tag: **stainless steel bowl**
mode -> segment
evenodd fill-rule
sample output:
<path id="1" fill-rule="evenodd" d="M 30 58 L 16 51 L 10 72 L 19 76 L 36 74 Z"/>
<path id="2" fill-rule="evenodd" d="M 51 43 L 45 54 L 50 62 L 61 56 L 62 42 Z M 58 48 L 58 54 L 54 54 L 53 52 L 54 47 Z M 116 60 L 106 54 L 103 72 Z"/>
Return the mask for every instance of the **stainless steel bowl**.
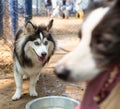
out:
<path id="1" fill-rule="evenodd" d="M 26 109 L 74 109 L 79 103 L 79 102 L 73 99 L 67 97 L 59 96 L 48 96 L 46 97 L 38 98 L 33 100 L 26 104 Z"/>

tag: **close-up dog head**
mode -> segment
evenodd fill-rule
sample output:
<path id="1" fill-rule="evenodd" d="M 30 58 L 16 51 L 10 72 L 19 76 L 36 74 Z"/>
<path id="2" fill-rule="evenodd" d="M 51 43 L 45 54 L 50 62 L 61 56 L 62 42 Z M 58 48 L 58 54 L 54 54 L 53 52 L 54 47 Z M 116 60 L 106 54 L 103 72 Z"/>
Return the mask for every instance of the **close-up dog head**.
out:
<path id="1" fill-rule="evenodd" d="M 51 29 L 53 24 L 53 20 L 50 20 L 50 21 L 47 26 L 43 25 L 41 25 L 37 26 L 32 23 L 33 22 L 28 21 L 23 28 L 19 29 L 16 35 L 15 44 L 17 44 L 16 49 L 15 47 L 16 52 L 26 58 L 22 59 L 18 59 L 20 60 L 23 60 L 23 62 L 28 58 L 29 60 L 33 59 L 32 61 L 34 61 L 34 59 L 39 60 L 40 62 L 44 63 L 49 60 L 49 56 L 51 56 L 52 55 L 55 48 L 55 42 L 52 36 L 50 29 Z M 24 63 L 22 63 L 20 64 L 24 66 Z"/>
<path id="2" fill-rule="evenodd" d="M 97 75 L 114 66 L 114 65 L 118 65 L 120 62 L 120 26 L 119 28 L 120 22 L 120 0 L 118 0 L 112 5 L 105 5 L 103 6 L 101 5 L 97 8 L 90 12 L 83 22 L 80 30 L 79 35 L 81 37 L 79 45 L 71 52 L 64 56 L 57 64 L 55 68 L 55 74 L 59 77 L 65 80 L 70 81 L 89 81 L 96 77 Z"/>

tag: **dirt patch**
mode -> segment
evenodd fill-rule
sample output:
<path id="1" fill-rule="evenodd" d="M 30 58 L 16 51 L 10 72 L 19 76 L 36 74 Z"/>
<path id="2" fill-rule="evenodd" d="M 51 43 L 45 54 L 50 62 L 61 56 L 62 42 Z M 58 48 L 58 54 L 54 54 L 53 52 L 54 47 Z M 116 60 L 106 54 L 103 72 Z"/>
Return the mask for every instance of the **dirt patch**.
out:
<path id="1" fill-rule="evenodd" d="M 59 46 L 55 53 L 50 60 L 50 61 L 43 69 L 36 86 L 39 96 L 37 97 L 41 97 L 53 95 L 66 95 L 72 97 L 72 98 L 81 100 L 83 96 L 86 85 L 85 83 L 68 83 L 61 80 L 57 78 L 54 74 L 53 69 L 55 65 L 55 64 L 60 58 L 73 49 L 79 43 L 79 39 L 75 36 L 77 36 L 77 33 L 76 33 L 79 27 L 79 22 L 80 24 L 79 20 L 73 19 L 66 20 L 60 19 L 55 19 L 55 23 L 54 27 L 58 44 Z M 1 40 L 0 41 L 0 99 L 0 108 L 5 109 L 25 109 L 25 104 L 31 100 L 35 99 L 35 97 L 30 97 L 28 91 L 29 85 L 29 81 L 27 80 L 24 81 L 23 86 L 23 94 L 20 100 L 14 101 L 10 100 L 13 95 L 15 91 L 15 86 L 13 74 L 13 67 L 12 54 L 11 50 L 7 44 L 5 43 L 3 39 Z M 33 22 L 35 22 L 39 21 L 40 18 L 35 18 L 34 17 Z M 40 22 L 41 21 L 43 21 L 43 22 L 49 18 L 41 18 Z M 67 52 L 59 48 L 61 48 L 61 47 L 68 51 Z M 78 23 L 73 24 L 75 23 L 73 22 L 78 22 Z"/>

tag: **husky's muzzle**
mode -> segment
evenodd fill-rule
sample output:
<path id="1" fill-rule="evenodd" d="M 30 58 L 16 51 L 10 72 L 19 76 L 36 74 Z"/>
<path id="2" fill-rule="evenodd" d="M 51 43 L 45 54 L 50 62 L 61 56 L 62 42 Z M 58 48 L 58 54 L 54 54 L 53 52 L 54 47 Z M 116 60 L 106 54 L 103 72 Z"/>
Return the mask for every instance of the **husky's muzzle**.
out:
<path id="1" fill-rule="evenodd" d="M 72 81 L 72 78 L 70 78 L 71 71 L 63 66 L 64 65 L 58 65 L 60 66 L 56 66 L 54 70 L 55 74 L 61 79 L 65 80 L 66 81 Z"/>
<path id="2" fill-rule="evenodd" d="M 44 62 L 46 58 L 47 53 L 45 52 L 41 52 L 41 55 L 39 56 L 34 49 L 33 50 L 38 58 L 39 61 Z"/>
<path id="3" fill-rule="evenodd" d="M 57 66 L 54 71 L 57 76 L 62 79 L 67 80 L 69 76 L 70 72 L 70 71 L 64 68 L 64 66 L 59 66 L 61 67 L 60 71 Z"/>
<path id="4" fill-rule="evenodd" d="M 42 52 L 40 57 L 39 55 L 38 58 L 38 59 L 43 62 L 44 62 L 47 54 L 46 52 Z"/>

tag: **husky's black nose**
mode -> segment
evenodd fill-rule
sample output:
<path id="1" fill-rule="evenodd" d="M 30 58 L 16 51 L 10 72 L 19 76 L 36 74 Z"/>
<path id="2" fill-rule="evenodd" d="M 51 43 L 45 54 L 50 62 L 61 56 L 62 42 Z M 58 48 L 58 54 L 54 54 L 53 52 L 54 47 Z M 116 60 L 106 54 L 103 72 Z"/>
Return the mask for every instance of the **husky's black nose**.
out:
<path id="1" fill-rule="evenodd" d="M 48 54 L 46 52 L 42 52 L 41 55 L 43 57 L 44 57 Z"/>
<path id="2" fill-rule="evenodd" d="M 58 66 L 56 67 L 55 67 L 54 71 L 57 76 L 62 79 L 66 81 L 69 79 L 70 74 L 70 70 L 69 70 L 65 68 L 63 67 L 65 66 Z"/>

